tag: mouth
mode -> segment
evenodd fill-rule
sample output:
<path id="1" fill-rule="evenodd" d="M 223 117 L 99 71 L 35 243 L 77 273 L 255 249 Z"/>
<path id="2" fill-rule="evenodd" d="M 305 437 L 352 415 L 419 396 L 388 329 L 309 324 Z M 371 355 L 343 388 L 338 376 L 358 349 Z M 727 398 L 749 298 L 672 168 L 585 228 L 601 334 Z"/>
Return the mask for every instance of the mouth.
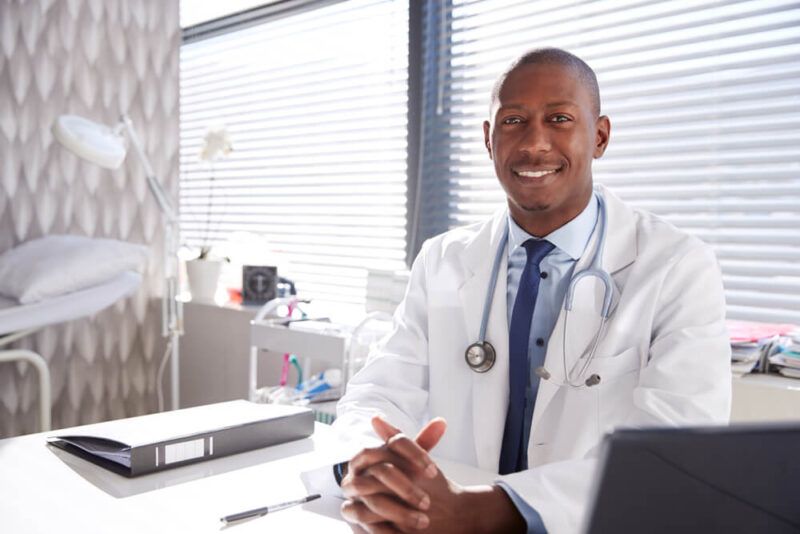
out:
<path id="1" fill-rule="evenodd" d="M 518 177 L 532 179 L 541 179 L 559 172 L 563 169 L 563 165 L 558 167 L 542 168 L 512 168 L 512 172 Z"/>

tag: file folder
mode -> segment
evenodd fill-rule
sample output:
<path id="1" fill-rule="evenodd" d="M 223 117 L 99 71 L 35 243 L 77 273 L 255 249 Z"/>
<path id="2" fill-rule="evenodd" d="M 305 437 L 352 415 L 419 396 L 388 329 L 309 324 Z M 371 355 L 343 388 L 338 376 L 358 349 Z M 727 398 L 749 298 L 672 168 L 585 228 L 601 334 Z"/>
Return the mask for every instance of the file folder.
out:
<path id="1" fill-rule="evenodd" d="M 243 400 L 227 402 L 78 427 L 67 434 L 47 438 L 48 443 L 124 476 L 134 477 L 219 457 L 235 454 L 308 437 L 314 432 L 314 413 L 306 408 L 291 406 L 253 403 Z"/>

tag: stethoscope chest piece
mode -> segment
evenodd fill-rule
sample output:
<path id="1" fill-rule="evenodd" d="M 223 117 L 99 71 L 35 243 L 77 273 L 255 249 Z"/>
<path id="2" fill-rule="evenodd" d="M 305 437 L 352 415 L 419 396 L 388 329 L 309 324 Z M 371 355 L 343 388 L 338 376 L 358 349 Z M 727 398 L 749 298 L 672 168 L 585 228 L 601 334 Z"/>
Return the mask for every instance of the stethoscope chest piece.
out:
<path id="1" fill-rule="evenodd" d="M 484 373 L 490 370 L 493 366 L 496 360 L 496 352 L 494 348 L 488 341 L 474 343 L 468 347 L 465 353 L 465 358 L 468 365 L 473 371 L 480 373 Z"/>

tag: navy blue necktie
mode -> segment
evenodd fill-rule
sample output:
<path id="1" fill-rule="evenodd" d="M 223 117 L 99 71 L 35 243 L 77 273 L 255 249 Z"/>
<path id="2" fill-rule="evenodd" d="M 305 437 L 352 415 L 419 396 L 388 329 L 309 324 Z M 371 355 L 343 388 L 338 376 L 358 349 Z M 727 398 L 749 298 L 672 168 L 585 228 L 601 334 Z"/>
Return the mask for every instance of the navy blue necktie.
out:
<path id="1" fill-rule="evenodd" d="M 525 422 L 525 391 L 530 378 L 530 365 L 528 361 L 528 347 L 532 320 L 541 276 L 539 265 L 542 259 L 554 248 L 553 244 L 545 240 L 528 239 L 523 245 L 527 253 L 527 260 L 520 281 L 512 313 L 509 335 L 509 382 L 510 386 L 509 403 L 503 438 L 499 469 L 500 474 L 513 473 L 527 468 L 527 443 L 523 443 Z"/>

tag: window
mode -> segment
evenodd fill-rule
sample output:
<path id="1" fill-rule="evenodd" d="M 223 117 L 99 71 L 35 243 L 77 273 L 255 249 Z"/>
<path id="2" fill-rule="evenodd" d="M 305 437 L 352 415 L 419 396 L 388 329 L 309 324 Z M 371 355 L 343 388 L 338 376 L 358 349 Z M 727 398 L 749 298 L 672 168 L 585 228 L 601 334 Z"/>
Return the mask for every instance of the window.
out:
<path id="1" fill-rule="evenodd" d="M 242 22 L 232 28 L 217 20 L 223 32 L 201 27 L 188 28 L 181 51 L 181 102 L 180 199 L 182 238 L 189 245 L 218 244 L 239 230 L 261 234 L 292 263 L 289 275 L 304 295 L 319 300 L 364 306 L 367 268 L 403 269 L 405 265 L 408 54 L 408 1 L 353 0 L 341 2 L 295 2 L 303 9 L 281 10 L 286 3 L 269 6 L 272 15 L 258 20 L 258 8 L 235 16 Z M 234 147 L 230 156 L 210 164 L 197 158 L 207 129 L 224 124 Z"/>
<path id="2" fill-rule="evenodd" d="M 564 47 L 587 61 L 598 74 L 604 111 L 612 121 L 612 140 L 606 155 L 594 165 L 595 178 L 632 204 L 658 214 L 713 245 L 722 266 L 730 319 L 800 322 L 800 26 L 800 6 L 794 1 L 763 0 L 734 2 L 564 1 L 453 0 L 426 3 L 424 31 L 427 58 L 423 102 L 424 131 L 421 146 L 421 201 L 412 250 L 417 250 L 424 239 L 447 229 L 485 218 L 504 200 L 484 148 L 481 124 L 488 114 L 488 98 L 493 81 L 510 60 L 526 49 L 543 46 Z"/>

